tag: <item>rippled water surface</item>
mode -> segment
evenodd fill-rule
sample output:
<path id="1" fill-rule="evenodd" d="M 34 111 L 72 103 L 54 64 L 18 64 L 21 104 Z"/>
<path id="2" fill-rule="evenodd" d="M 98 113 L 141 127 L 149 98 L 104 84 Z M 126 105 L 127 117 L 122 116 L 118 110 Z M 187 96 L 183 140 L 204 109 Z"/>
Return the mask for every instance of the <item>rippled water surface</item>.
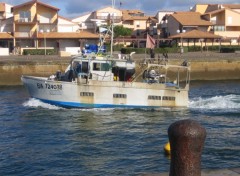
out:
<path id="1" fill-rule="evenodd" d="M 178 120 L 185 119 L 192 119 L 197 121 L 207 129 L 207 136 L 202 157 L 202 168 L 216 168 L 239 167 L 240 163 L 240 81 L 205 81 L 203 82 L 192 82 L 191 86 L 189 107 L 180 109 L 172 108 L 157 109 L 153 110 L 145 109 L 92 109 L 88 110 L 70 109 L 61 108 L 43 103 L 35 99 L 30 98 L 24 87 L 20 86 L 14 87 L 0 87 L 0 175 L 92 175 L 138 175 L 142 173 L 156 173 L 168 171 L 170 162 L 169 158 L 163 153 L 163 147 L 168 140 L 167 136 L 167 132 L 169 125 Z"/>

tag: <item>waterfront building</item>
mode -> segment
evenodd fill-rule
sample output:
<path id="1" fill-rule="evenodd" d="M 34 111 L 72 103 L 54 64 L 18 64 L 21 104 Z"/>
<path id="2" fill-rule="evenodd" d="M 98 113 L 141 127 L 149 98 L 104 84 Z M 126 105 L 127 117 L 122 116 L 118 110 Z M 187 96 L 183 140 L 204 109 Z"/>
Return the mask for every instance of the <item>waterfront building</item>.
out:
<path id="1" fill-rule="evenodd" d="M 198 12 L 202 14 L 201 17 L 213 23 L 213 27 L 209 30 L 214 34 L 222 36 L 221 42 L 229 45 L 239 45 L 240 29 L 240 20 L 239 22 L 240 14 L 240 4 L 197 4 L 190 10 L 193 11 Z"/>
<path id="2" fill-rule="evenodd" d="M 5 3 L 0 3 L 0 47 L 2 47 L 0 50 L 1 50 L 0 55 L 9 55 L 8 45 L 9 46 L 11 47 L 9 48 L 13 48 L 13 44 L 12 39 L 13 41 L 13 35 L 12 37 L 11 33 L 13 30 L 13 25 L 12 27 L 13 21 L 12 15 L 13 16 L 11 12 L 12 5 Z"/>
<path id="3" fill-rule="evenodd" d="M 214 25 L 209 21 L 205 20 L 201 18 L 201 14 L 197 12 L 176 12 L 174 13 L 169 15 L 167 19 L 165 20 L 163 24 L 165 23 L 167 24 L 167 28 L 164 31 L 168 37 L 169 36 L 176 35 L 176 34 L 189 31 L 196 29 L 202 31 L 209 31 L 211 26 Z"/>
<path id="4" fill-rule="evenodd" d="M 12 17 L 13 16 L 11 12 L 12 5 L 5 3 L 0 2 L 0 19 L 3 20 L 1 19 L 6 19 Z"/>
<path id="5" fill-rule="evenodd" d="M 148 21 L 150 16 L 146 16 L 142 11 L 138 10 L 122 10 L 123 14 L 122 21 L 123 26 L 127 28 L 132 29 L 133 33 L 131 34 L 135 37 L 143 37 L 145 33 L 144 33 L 146 29 L 150 26 L 150 22 L 149 24 Z"/>
<path id="6" fill-rule="evenodd" d="M 176 39 L 180 40 L 181 45 L 202 45 L 203 41 L 207 45 L 207 42 L 212 45 L 239 45 L 239 41 L 240 23 L 238 19 L 240 18 L 240 5 L 228 4 L 223 5 L 215 4 L 197 4 L 192 8 L 190 8 L 190 11 L 184 12 L 175 12 L 171 14 L 167 14 L 162 17 L 162 20 L 159 26 L 159 30 L 161 30 L 161 36 L 168 38 Z M 195 34 L 204 34 L 205 31 L 206 36 L 199 36 L 196 38 L 187 38 L 187 36 L 198 36 Z M 188 34 L 183 34 L 193 30 L 195 31 Z M 206 40 L 210 38 L 212 40 Z"/>
<path id="7" fill-rule="evenodd" d="M 59 15 L 60 9 L 36 0 L 31 1 L 14 6 L 4 3 L 0 3 L 0 49 L 4 48 L 8 48 L 8 53 L 18 54 L 22 54 L 23 50 L 35 48 L 45 49 L 56 49 L 59 53 L 69 55 L 78 53 L 87 43 L 92 44 L 98 44 L 99 40 L 99 26 L 109 24 L 112 19 L 116 25 L 121 25 L 132 30 L 132 35 L 128 37 L 121 37 L 114 39 L 115 45 L 120 43 L 127 44 L 134 43 L 138 47 L 145 46 L 145 35 L 148 33 L 157 40 L 157 44 L 162 40 L 166 40 L 170 41 L 173 39 L 181 40 L 181 45 L 201 45 L 203 42 L 206 43 L 206 38 L 210 36 L 206 33 L 216 34 L 209 43 L 216 44 L 224 44 L 239 45 L 240 39 L 240 23 L 238 19 L 240 18 L 240 4 L 197 4 L 188 11 L 184 12 L 162 11 L 157 12 L 156 16 L 147 16 L 144 12 L 137 10 L 120 9 L 111 7 L 105 7 L 83 15 L 73 19 L 68 19 Z M 193 30 L 198 33 L 205 34 L 207 36 L 199 38 L 200 36 L 196 39 L 184 38 L 181 33 L 187 33 Z M 185 37 L 191 35 L 184 35 Z"/>
<path id="8" fill-rule="evenodd" d="M 95 33 L 98 32 L 98 27 L 102 25 L 106 25 L 112 20 L 114 21 L 115 25 L 121 25 L 122 19 L 122 11 L 115 8 L 108 6 L 110 7 L 106 7 L 83 15 L 72 19 L 73 22 L 77 22 L 79 24 L 80 28 L 80 30 L 83 30 Z"/>
<path id="9" fill-rule="evenodd" d="M 81 50 L 81 40 L 91 43 L 96 43 L 98 40 L 98 35 L 87 31 L 83 32 L 79 30 L 79 24 L 58 15 L 60 9 L 41 2 L 36 0 L 33 0 L 28 2 L 12 7 L 12 17 L 3 19 L 1 21 L 0 46 L 7 48 L 14 54 L 22 54 L 23 50 L 30 49 L 56 49 L 60 53 L 70 53 L 68 55 L 75 54 Z"/>
<path id="10" fill-rule="evenodd" d="M 21 54 L 24 49 L 33 48 L 40 48 L 49 49 L 54 48 L 61 53 L 68 52 L 73 54 L 77 54 L 80 49 L 80 45 L 81 45 L 79 40 L 84 39 L 94 39 L 94 43 L 98 37 L 98 36 L 84 31 L 84 36 L 79 30 L 78 24 L 58 15 L 60 9 L 35 0 L 13 7 L 14 23 L 13 22 L 14 33 L 14 46 L 21 47 Z"/>
<path id="11" fill-rule="evenodd" d="M 239 44 L 240 30 L 240 4 L 225 4 L 221 5 L 208 5 L 206 9 L 204 15 L 203 13 L 202 18 L 204 18 L 210 21 L 214 24 L 211 29 L 211 30 L 214 34 L 219 35 L 223 37 L 223 41 L 227 42 L 231 44 Z M 198 10 L 199 8 L 195 9 Z"/>
<path id="12" fill-rule="evenodd" d="M 101 25 L 107 25 L 110 19 L 114 21 L 115 25 L 120 25 L 126 28 L 132 29 L 132 33 L 131 38 L 120 39 L 116 39 L 117 43 L 123 43 L 121 44 L 130 43 L 137 38 L 142 39 L 146 33 L 146 29 L 147 30 L 151 27 L 152 23 L 155 19 L 151 16 L 146 16 L 143 11 L 137 10 L 130 10 L 124 9 L 120 10 L 116 8 L 110 7 L 106 7 L 83 15 L 73 19 L 72 21 L 78 23 L 80 27 L 80 30 L 93 32 L 93 33 L 98 31 L 98 27 Z M 120 41 L 124 41 L 125 42 L 120 42 Z M 153 28 L 156 29 L 156 27 Z"/>

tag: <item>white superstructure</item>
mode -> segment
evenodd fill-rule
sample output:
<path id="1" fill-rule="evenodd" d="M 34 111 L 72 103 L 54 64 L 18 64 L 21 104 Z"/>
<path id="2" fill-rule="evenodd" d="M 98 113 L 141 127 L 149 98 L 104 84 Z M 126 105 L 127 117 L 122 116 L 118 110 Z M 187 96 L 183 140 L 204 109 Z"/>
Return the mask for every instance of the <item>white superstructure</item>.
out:
<path id="1" fill-rule="evenodd" d="M 47 78 L 28 76 L 22 76 L 22 81 L 27 88 L 32 98 L 36 98 L 48 103 L 69 108 L 110 108 L 119 107 L 126 108 L 145 108 L 168 107 L 186 107 L 188 104 L 189 76 L 189 71 L 190 69 L 188 65 L 180 66 L 153 64 L 143 64 L 142 67 L 146 69 L 138 74 L 136 73 L 135 64 L 130 58 L 125 60 L 113 59 L 106 56 L 91 55 L 74 57 L 71 63 L 64 73 L 57 72 L 56 75 L 53 75 Z"/>

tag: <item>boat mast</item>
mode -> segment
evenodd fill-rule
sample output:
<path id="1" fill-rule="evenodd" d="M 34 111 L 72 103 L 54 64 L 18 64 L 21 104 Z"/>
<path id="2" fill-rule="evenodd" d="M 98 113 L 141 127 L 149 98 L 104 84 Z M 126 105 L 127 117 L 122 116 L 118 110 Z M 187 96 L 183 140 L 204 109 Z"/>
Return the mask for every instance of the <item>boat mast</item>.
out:
<path id="1" fill-rule="evenodd" d="M 111 25 L 111 49 L 110 54 L 112 57 L 113 51 L 113 44 L 114 30 L 113 32 L 114 24 L 114 14 L 115 13 L 111 14 L 112 18 Z M 112 8 L 115 8 L 115 0 L 112 0 Z"/>

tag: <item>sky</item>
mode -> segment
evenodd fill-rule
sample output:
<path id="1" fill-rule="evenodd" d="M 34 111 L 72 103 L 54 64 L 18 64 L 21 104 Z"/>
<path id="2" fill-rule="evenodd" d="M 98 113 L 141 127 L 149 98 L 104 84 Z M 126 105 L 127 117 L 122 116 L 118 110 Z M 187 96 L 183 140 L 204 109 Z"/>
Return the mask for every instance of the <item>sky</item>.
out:
<path id="1" fill-rule="evenodd" d="M 60 15 L 69 19 L 74 18 L 105 7 L 108 6 L 112 6 L 112 1 L 115 1 L 115 8 L 122 9 L 138 9 L 142 11 L 147 15 L 156 15 L 158 11 L 164 11 L 162 10 L 173 11 L 188 11 L 190 7 L 192 7 L 196 4 L 235 4 L 239 4 L 239 0 L 184 0 L 39 0 L 42 2 L 50 5 L 60 9 L 59 14 Z M 29 0 L 3 0 L 3 2 L 13 5 L 17 5 L 31 1 Z"/>

